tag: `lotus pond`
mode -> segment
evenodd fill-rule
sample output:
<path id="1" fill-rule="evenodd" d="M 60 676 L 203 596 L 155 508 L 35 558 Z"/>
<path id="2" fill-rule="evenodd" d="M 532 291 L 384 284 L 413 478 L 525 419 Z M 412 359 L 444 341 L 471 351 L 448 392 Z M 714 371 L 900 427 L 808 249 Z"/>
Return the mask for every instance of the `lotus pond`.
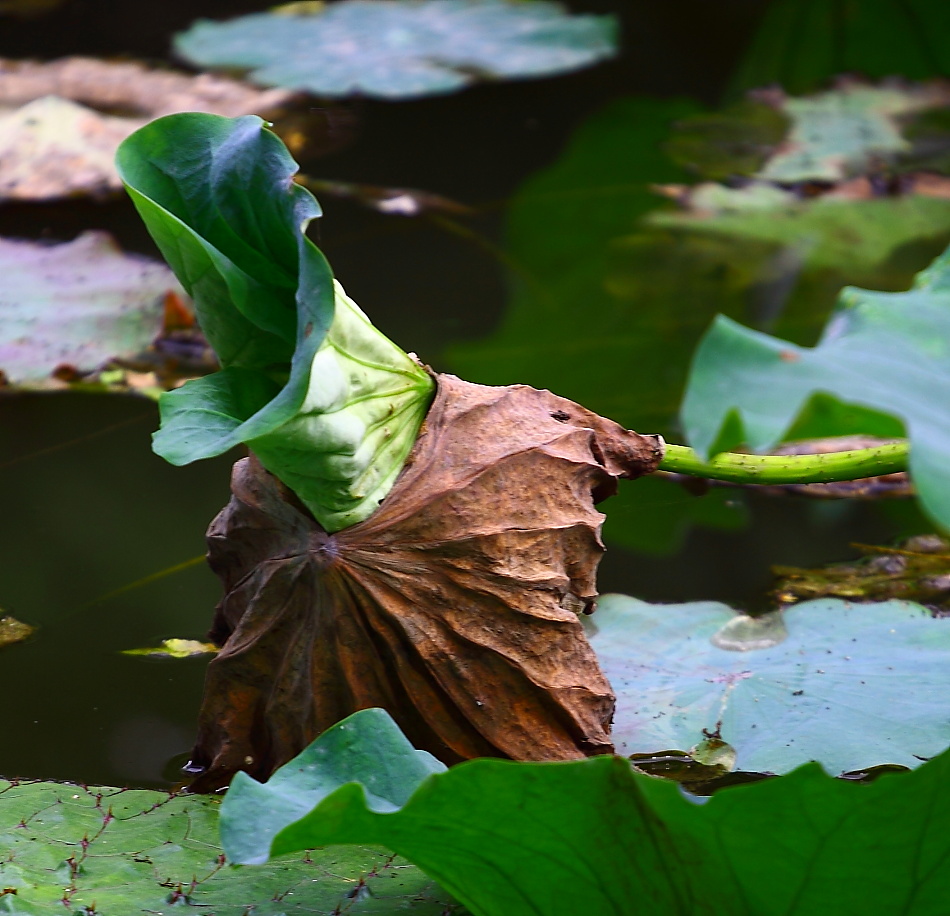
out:
<path id="1" fill-rule="evenodd" d="M 613 0 L 577 0 L 571 13 L 616 17 L 619 51 L 600 50 L 559 75 L 491 73 L 492 55 L 451 71 L 463 83 L 382 99 L 378 81 L 353 95 L 317 87 L 254 112 L 269 116 L 324 210 L 309 231 L 349 293 L 385 335 L 435 369 L 484 385 L 528 384 L 570 399 L 639 432 L 686 442 L 681 406 L 695 349 L 718 313 L 779 339 L 781 358 L 791 366 L 843 331 L 825 328 L 843 286 L 886 292 L 905 290 L 950 244 L 950 88 L 950 64 L 926 37 L 950 26 L 936 4 L 918 3 L 923 32 L 896 29 L 897 4 L 876 0 L 876 29 L 892 39 L 886 61 L 863 24 L 835 20 L 818 0 L 807 2 L 813 28 L 859 32 L 844 57 L 805 42 L 786 2 L 679 3 L 675 9 Z M 723 772 L 785 773 L 814 758 L 835 774 L 887 765 L 912 768 L 950 743 L 950 733 L 929 695 L 947 670 L 941 620 L 889 599 L 911 598 L 943 613 L 950 587 L 933 483 L 923 504 L 886 477 L 846 499 L 653 475 L 627 484 L 603 505 L 607 549 L 596 580 L 604 599 L 587 632 L 618 697 L 617 752 L 653 756 L 656 773 L 676 770 L 675 749 Z M 0 612 L 38 628 L 28 639 L 0 648 L 3 706 L 0 775 L 149 790 L 179 787 L 194 739 L 208 657 L 169 659 L 125 654 L 170 638 L 204 639 L 222 588 L 204 562 L 206 526 L 228 501 L 231 467 L 246 449 L 175 468 L 153 453 L 155 367 L 126 355 L 105 371 L 72 374 L 47 353 L 43 379 L 20 383 L 2 363 L 9 385 L 0 395 Z M 319 741 L 362 774 L 370 756 L 359 740 L 379 740 L 392 791 L 364 804 L 343 788 L 316 829 L 305 816 L 330 791 L 284 777 L 293 792 L 314 802 L 298 810 L 246 780 L 228 801 L 231 860 L 252 862 L 331 843 L 359 843 L 318 861 L 322 873 L 347 876 L 345 894 L 334 884 L 312 912 L 463 912 L 426 876 L 376 847 L 399 849 L 480 914 L 506 896 L 475 868 L 464 881 L 416 838 L 429 817 L 449 821 L 503 776 L 490 761 L 470 785 L 428 793 L 435 815 L 409 806 L 385 821 L 440 764 L 413 753 L 389 721 L 360 719 L 349 736 L 331 728 Z M 136 59 L 156 68 L 217 68 L 231 75 L 280 63 L 240 58 L 230 37 L 193 21 L 262 11 L 257 3 L 169 4 L 133 12 L 22 0 L 0 5 L 0 57 L 47 60 L 70 55 Z M 3 171 L 27 146 L 0 157 L 0 239 L 68 242 L 91 230 L 108 232 L 125 252 L 159 258 L 141 219 L 116 186 L 21 196 L 3 185 Z M 941 409 L 925 381 L 897 385 L 894 402 L 848 396 L 833 367 L 774 438 L 785 441 L 847 435 L 914 438 Z M 876 674 L 874 704 L 902 713 L 878 718 L 859 702 L 849 721 L 864 732 L 859 749 L 834 745 L 842 718 L 823 718 L 823 677 L 838 702 L 851 665 L 875 671 L 897 657 L 900 678 Z M 195 832 L 177 840 L 191 857 L 163 901 L 200 904 L 182 874 L 207 888 L 220 878 L 201 853 L 217 841 L 211 809 L 177 796 L 165 813 L 185 813 Z M 762 424 L 735 425 L 741 391 L 717 413 L 704 401 L 685 423 L 706 445 L 772 447 Z M 642 832 L 658 817 L 700 848 L 712 830 L 674 812 L 673 783 L 645 789 Z M 101 797 L 79 791 L 62 808 L 68 830 L 90 837 L 104 816 Z M 760 616 L 758 656 L 728 646 L 730 613 L 722 605 Z M 270 903 L 246 913 L 300 912 L 246 868 L 238 897 Z M 808 768 L 788 778 L 845 818 L 863 818 Z M 685 891 L 656 886 L 650 893 L 674 912 L 691 912 L 706 872 L 696 867 Z M 665 673 L 650 689 L 682 700 L 692 712 L 663 721 L 640 689 L 653 670 Z M 523 892 L 546 914 L 571 912 L 542 878 Z M 628 778 L 606 765 L 582 777 L 587 800 Z M 525 773 L 525 784 L 500 805 L 572 789 Z M 2 328 L 19 304 L 0 295 L 0 355 L 23 342 Z M 829 658 L 789 690 L 796 654 Z M 711 683 L 721 687 L 719 723 L 696 712 Z M 129 791 L 114 802 L 130 819 L 153 803 Z M 923 330 L 917 353 L 943 367 L 947 354 Z M 739 801 L 727 820 L 750 833 L 763 828 Z M 106 117 L 143 116 L 130 102 L 91 105 Z M 864 617 L 829 599 L 880 598 Z M 60 305 L 65 347 L 76 345 L 68 305 Z M 598 912 L 630 912 L 629 888 Z M 768 612 L 804 597 L 821 601 L 786 610 L 784 623 Z M 718 754 L 721 723 L 743 734 Z M 79 893 L 75 913 L 110 912 Z M 717 848 L 726 861 L 743 846 L 735 837 Z M 611 868 L 621 869 L 632 849 L 619 842 Z M 265 823 L 256 846 L 239 824 Z M 650 854 L 679 864 L 678 853 L 659 845 Z M 36 296 L 57 301 L 56 277 Z M 24 820 L 34 805 L 28 790 L 18 801 Z M 90 256 L 91 283 L 108 268 Z M 772 725 L 765 737 L 752 731 L 764 715 Z M 881 811 L 905 803 L 882 794 Z M 586 824 L 580 803 L 565 816 Z M 384 885 L 401 868 L 396 896 Z M 884 363 L 890 343 L 869 352 Z"/>

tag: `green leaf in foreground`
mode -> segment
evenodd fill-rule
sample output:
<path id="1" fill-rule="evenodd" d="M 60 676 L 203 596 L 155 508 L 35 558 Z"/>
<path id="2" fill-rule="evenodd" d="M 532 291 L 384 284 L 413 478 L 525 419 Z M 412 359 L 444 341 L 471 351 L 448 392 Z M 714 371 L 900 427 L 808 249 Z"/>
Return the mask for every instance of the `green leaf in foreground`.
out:
<path id="1" fill-rule="evenodd" d="M 153 791 L 83 787 L 57 783 L 0 781 L 0 913 L 33 916 L 60 914 L 127 916 L 143 913 L 212 912 L 217 916 L 308 916 L 315 913 L 390 914 L 410 912 L 425 916 L 436 916 L 455 911 L 448 896 L 415 867 L 381 849 L 336 847 L 284 858 L 261 869 L 236 870 L 225 865 L 218 839 L 218 799 Z"/>
<path id="2" fill-rule="evenodd" d="M 900 601 L 856 605 L 836 599 L 813 600 L 754 620 L 715 602 L 655 606 L 623 595 L 606 595 L 599 601 L 597 613 L 588 620 L 591 642 L 618 698 L 613 733 L 618 752 L 627 754 L 690 749 L 702 743 L 705 733 L 717 733 L 737 751 L 736 769 L 785 773 L 813 759 L 834 774 L 888 763 L 913 767 L 950 745 L 950 620 L 933 618 L 922 606 Z"/>
<path id="3" fill-rule="evenodd" d="M 65 367 L 72 373 L 91 373 L 115 358 L 132 358 L 149 345 L 162 330 L 164 296 L 180 289 L 173 275 L 163 264 L 122 253 L 106 233 L 87 232 L 70 242 L 56 245 L 0 239 L 0 272 L 5 280 L 0 294 L 0 369 L 10 384 L 33 386 L 49 381 L 54 371 Z"/>
<path id="4" fill-rule="evenodd" d="M 382 813 L 354 772 L 351 781 L 341 786 L 339 768 L 326 756 L 332 769 L 321 798 L 312 789 L 326 771 L 316 755 L 328 732 L 310 747 L 310 771 L 293 777 L 311 792 L 312 812 L 302 817 L 290 810 L 283 819 L 271 815 L 289 790 L 289 775 L 277 793 L 239 773 L 222 805 L 222 838 L 227 853 L 242 861 L 257 861 L 319 843 L 382 843 L 415 862 L 480 916 L 575 916 L 579 913 L 620 916 L 646 911 L 686 916 L 704 913 L 728 916 L 802 916 L 817 912 L 861 916 L 869 912 L 895 912 L 915 916 L 941 912 L 950 891 L 950 795 L 943 790 L 950 775 L 950 752 L 909 773 L 883 777 L 869 787 L 836 781 L 813 763 L 781 778 L 724 790 L 700 806 L 683 795 L 676 784 L 637 774 L 623 757 L 600 757 L 572 763 L 526 764 L 480 758 L 428 777 L 400 808 Z M 351 726 L 365 711 L 345 721 Z"/>
<path id="5" fill-rule="evenodd" d="M 244 798 L 255 797 L 261 801 L 260 816 L 254 827 L 264 835 L 273 836 L 287 824 L 303 818 L 325 797 L 346 784 L 358 782 L 364 787 L 366 802 L 370 810 L 381 813 L 398 810 L 428 775 L 446 771 L 446 766 L 426 752 L 414 749 L 387 713 L 381 709 L 371 708 L 355 714 L 330 728 L 289 763 L 278 769 L 264 787 L 242 772 L 234 779 L 243 783 Z M 264 862 L 267 857 L 256 838 L 240 831 L 226 834 L 229 838 L 229 856 L 238 862 Z"/>
<path id="6" fill-rule="evenodd" d="M 189 112 L 156 120 L 132 135 L 119 149 L 116 164 L 133 200 L 160 249 L 194 299 L 199 322 L 221 363 L 222 370 L 164 395 L 161 400 L 162 427 L 155 437 L 154 450 L 175 465 L 220 454 L 240 442 L 251 446 L 264 466 L 292 488 L 329 532 L 368 518 L 389 490 L 412 447 L 434 387 L 426 371 L 379 333 L 334 280 L 325 259 L 304 233 L 309 221 L 321 213 L 314 197 L 292 179 L 298 167 L 280 140 L 254 116 L 233 119 Z"/>
<path id="7" fill-rule="evenodd" d="M 323 96 L 367 95 L 388 98 L 402 98 L 454 91 L 481 79 L 494 79 L 547 76 L 587 66 L 616 53 L 615 24 L 612 16 L 569 16 L 560 4 L 541 0 L 525 3 L 500 0 L 345 0 L 310 11 L 301 4 L 220 23 L 201 20 L 175 39 L 177 53 L 200 66 L 252 67 L 250 78 L 258 83 L 307 91 Z"/>
<path id="8" fill-rule="evenodd" d="M 843 401 L 895 415 L 906 425 L 911 444 L 910 471 L 924 508 L 940 524 L 950 525 L 950 494 L 945 459 L 950 448 L 950 330 L 950 250 L 919 274 L 908 292 L 886 293 L 850 288 L 843 290 L 838 306 L 816 348 L 803 348 L 749 329 L 721 315 L 704 338 L 695 355 L 682 412 L 683 423 L 691 444 L 704 455 L 714 447 L 727 448 L 737 443 L 717 440 L 732 411 L 738 416 L 746 443 L 755 451 L 767 451 L 779 441 L 812 395 L 820 392 L 836 396 Z"/>

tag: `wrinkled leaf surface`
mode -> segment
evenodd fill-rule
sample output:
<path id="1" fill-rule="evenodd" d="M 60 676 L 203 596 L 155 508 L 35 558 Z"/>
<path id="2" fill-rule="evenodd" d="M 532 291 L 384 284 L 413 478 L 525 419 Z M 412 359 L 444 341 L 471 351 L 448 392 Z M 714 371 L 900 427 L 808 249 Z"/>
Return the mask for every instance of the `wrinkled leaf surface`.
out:
<path id="1" fill-rule="evenodd" d="M 913 767 L 950 745 L 950 621 L 934 618 L 920 605 L 897 601 L 860 605 L 827 598 L 794 606 L 752 635 L 734 634 L 752 621 L 716 601 L 656 606 L 622 595 L 607 595 L 590 621 L 591 642 L 618 698 L 612 735 L 619 753 L 647 753 L 673 749 L 687 751 L 703 742 L 704 733 L 716 733 L 736 750 L 738 770 L 785 773 L 812 759 L 834 774 L 888 763 Z M 722 647 L 742 644 L 753 646 L 743 651 Z"/>
<path id="2" fill-rule="evenodd" d="M 360 708 L 386 707 L 416 744 L 448 762 L 488 755 L 528 759 L 567 759 L 611 750 L 607 729 L 614 701 L 577 618 L 596 598 L 595 571 L 604 548 L 598 536 L 603 517 L 593 504 L 616 490 L 618 477 L 635 477 L 654 468 L 659 456 L 656 440 L 634 434 L 562 398 L 524 386 L 490 388 L 439 375 L 437 396 L 404 472 L 378 510 L 365 521 L 328 535 L 255 460 L 243 460 L 234 467 L 231 501 L 209 529 L 209 561 L 226 589 L 210 635 L 223 649 L 209 665 L 193 765 L 204 769 L 194 786 L 204 791 L 220 788 L 238 768 L 265 777 L 305 747 L 318 733 Z"/>
<path id="3" fill-rule="evenodd" d="M 614 22 L 610 16 L 569 16 L 559 4 L 539 0 L 527 4 L 502 0 L 343 0 L 306 13 L 292 9 L 250 15 L 224 23 L 200 21 L 175 39 L 177 53 L 198 65 L 252 68 L 251 79 L 265 85 L 285 86 L 325 96 L 368 95 L 389 98 L 410 97 L 455 91 L 479 79 L 538 77 L 578 69 L 615 54 Z"/>

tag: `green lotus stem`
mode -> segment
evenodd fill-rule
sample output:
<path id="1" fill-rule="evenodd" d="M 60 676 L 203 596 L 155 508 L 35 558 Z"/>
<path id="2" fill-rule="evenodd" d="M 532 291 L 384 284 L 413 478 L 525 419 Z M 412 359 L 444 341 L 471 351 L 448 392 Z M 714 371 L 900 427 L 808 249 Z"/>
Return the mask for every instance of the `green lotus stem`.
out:
<path id="1" fill-rule="evenodd" d="M 659 469 L 681 474 L 742 484 L 772 485 L 825 483 L 879 476 L 907 470 L 909 447 L 907 440 L 865 448 L 845 451 L 803 455 L 758 455 L 724 452 L 704 461 L 689 447 L 667 443 L 664 459 L 659 463 Z"/>

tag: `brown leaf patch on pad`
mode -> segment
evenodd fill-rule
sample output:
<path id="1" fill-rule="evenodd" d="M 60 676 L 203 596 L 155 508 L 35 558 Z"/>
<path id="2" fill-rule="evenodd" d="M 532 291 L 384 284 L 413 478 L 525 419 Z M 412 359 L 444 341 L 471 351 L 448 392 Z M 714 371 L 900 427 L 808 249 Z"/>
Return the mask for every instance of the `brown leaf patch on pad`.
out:
<path id="1" fill-rule="evenodd" d="M 262 90 L 239 81 L 207 74 L 192 75 L 172 70 L 150 68 L 135 62 L 109 61 L 77 56 L 50 61 L 13 60 L 0 58 L 0 106 L 17 107 L 39 98 L 51 95 L 71 100 L 104 111 L 139 116 L 146 120 L 181 111 L 207 111 L 231 117 L 249 114 L 260 114 L 288 103 L 299 94 L 281 89 Z"/>
<path id="2" fill-rule="evenodd" d="M 35 632 L 36 628 L 28 624 L 22 622 L 10 616 L 4 616 L 0 613 L 0 647 L 23 641 Z"/>
<path id="3" fill-rule="evenodd" d="M 234 80 L 202 74 L 196 76 L 149 68 L 133 62 L 110 62 L 77 56 L 48 62 L 0 60 L 0 200 L 44 200 L 81 195 L 103 196 L 120 192 L 122 185 L 113 163 L 116 148 L 125 137 L 157 116 L 183 111 L 207 111 L 232 117 L 252 113 L 271 113 L 298 96 L 286 90 L 260 90 Z"/>
<path id="4" fill-rule="evenodd" d="M 413 743 L 449 763 L 481 755 L 528 760 L 559 760 L 609 752 L 614 696 L 582 631 L 577 612 L 594 608 L 603 516 L 593 504 L 615 492 L 618 478 L 633 478 L 655 470 L 663 444 L 655 437 L 642 437 L 563 398 L 525 386 L 486 387 L 439 375 L 438 394 L 404 472 L 377 512 L 364 522 L 328 536 L 287 490 L 251 457 L 235 464 L 231 501 L 209 528 L 209 561 L 226 588 L 210 637 L 224 648 L 209 666 L 194 758 L 195 791 L 213 791 L 226 784 L 238 768 L 264 779 L 329 726 L 362 707 L 387 708 Z"/>

